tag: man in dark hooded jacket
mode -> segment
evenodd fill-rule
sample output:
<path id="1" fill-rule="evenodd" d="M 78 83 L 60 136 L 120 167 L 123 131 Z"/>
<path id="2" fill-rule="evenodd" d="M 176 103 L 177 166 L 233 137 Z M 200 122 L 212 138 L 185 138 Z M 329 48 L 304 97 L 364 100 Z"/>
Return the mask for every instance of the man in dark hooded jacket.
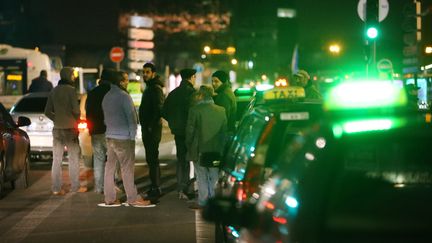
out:
<path id="1" fill-rule="evenodd" d="M 145 149 L 146 158 L 149 168 L 149 174 L 151 182 L 151 187 L 147 194 L 148 198 L 156 198 L 161 195 L 160 182 L 161 175 L 158 155 L 159 157 L 159 144 L 161 140 L 162 128 L 161 110 L 165 99 L 163 89 L 164 83 L 160 80 L 160 76 L 156 74 L 156 69 L 153 63 L 146 63 L 143 67 L 143 77 L 146 87 L 142 95 L 141 103 L 139 109 L 139 119 L 142 131 L 142 138 Z"/>
<path id="2" fill-rule="evenodd" d="M 174 136 L 176 147 L 177 165 L 176 169 L 177 179 L 177 187 L 179 199 L 189 199 L 189 196 L 187 195 L 189 183 L 189 176 L 190 168 L 189 163 L 186 159 L 187 148 L 186 147 L 186 126 L 189 112 L 195 91 L 194 87 L 196 78 L 196 70 L 187 68 L 181 70 L 180 73 L 182 80 L 179 86 L 170 92 L 163 107 L 163 116 L 168 122 L 171 132 Z"/>
<path id="3" fill-rule="evenodd" d="M 214 89 L 217 94 L 214 98 L 215 104 L 224 107 L 226 112 L 228 133 L 229 135 L 233 135 L 236 129 L 235 125 L 236 121 L 237 105 L 235 96 L 231 88 L 229 79 L 229 75 L 225 72 L 220 69 L 212 74 L 212 84 Z"/>
<path id="4" fill-rule="evenodd" d="M 101 76 L 101 80 L 99 81 L 98 86 L 93 89 L 88 93 L 85 106 L 86 108 L 86 118 L 89 123 L 89 131 L 91 138 L 93 153 L 93 159 L 95 186 L 95 192 L 99 193 L 103 193 L 104 177 L 104 172 L 107 152 L 106 137 L 105 138 L 106 127 L 104 121 L 104 116 L 102 108 L 102 101 L 106 94 L 109 90 L 114 76 L 114 70 L 104 69 Z"/>

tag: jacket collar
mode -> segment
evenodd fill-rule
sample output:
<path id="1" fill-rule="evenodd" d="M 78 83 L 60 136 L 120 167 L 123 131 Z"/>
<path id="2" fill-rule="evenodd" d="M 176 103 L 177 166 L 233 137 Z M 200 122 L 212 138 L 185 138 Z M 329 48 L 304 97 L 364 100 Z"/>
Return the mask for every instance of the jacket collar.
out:
<path id="1" fill-rule="evenodd" d="M 143 81 L 149 86 L 154 85 L 158 85 L 162 87 L 164 87 L 164 84 L 159 75 L 156 75 L 155 77 L 146 81 Z"/>

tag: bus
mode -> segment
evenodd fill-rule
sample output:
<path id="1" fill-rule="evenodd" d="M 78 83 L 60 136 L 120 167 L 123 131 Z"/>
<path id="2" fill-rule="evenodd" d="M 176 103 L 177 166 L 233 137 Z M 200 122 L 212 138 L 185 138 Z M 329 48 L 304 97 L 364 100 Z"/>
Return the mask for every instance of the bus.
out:
<path id="1" fill-rule="evenodd" d="M 27 49 L 15 47 L 5 44 L 0 44 L 0 102 L 9 110 L 15 102 L 25 94 L 27 93 L 33 79 L 39 76 L 41 70 L 46 70 L 48 75 L 48 79 L 56 86 L 60 77 L 59 73 L 62 66 L 61 60 L 58 58 L 50 58 L 48 55 L 41 52 L 37 49 Z"/>

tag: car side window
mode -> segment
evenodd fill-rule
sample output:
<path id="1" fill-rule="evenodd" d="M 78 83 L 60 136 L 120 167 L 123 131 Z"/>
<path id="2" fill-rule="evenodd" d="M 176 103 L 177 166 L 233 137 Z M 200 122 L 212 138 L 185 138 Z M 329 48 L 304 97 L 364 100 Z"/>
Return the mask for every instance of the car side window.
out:
<path id="1" fill-rule="evenodd" d="M 4 106 L 0 103 L 0 122 L 4 124 L 6 127 L 11 128 L 16 128 L 17 126 L 13 119 L 9 113 Z"/>
<path id="2" fill-rule="evenodd" d="M 239 128 L 238 132 L 236 135 L 236 139 L 231 146 L 228 152 L 227 159 L 227 166 L 232 169 L 237 173 L 244 174 L 247 163 L 250 159 L 254 153 L 256 144 L 259 137 L 266 122 L 265 120 L 255 115 L 251 115 L 246 120 L 245 118 Z"/>

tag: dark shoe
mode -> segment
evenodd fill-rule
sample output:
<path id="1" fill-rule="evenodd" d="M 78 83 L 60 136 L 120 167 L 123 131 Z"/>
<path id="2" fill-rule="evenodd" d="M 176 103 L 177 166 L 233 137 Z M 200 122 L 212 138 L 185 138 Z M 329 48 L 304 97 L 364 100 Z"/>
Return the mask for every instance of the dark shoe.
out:
<path id="1" fill-rule="evenodd" d="M 187 208 L 194 210 L 202 210 L 203 208 L 204 207 L 196 203 L 194 203 L 192 204 Z"/>
<path id="2" fill-rule="evenodd" d="M 160 188 L 151 188 L 150 190 L 145 193 L 144 192 L 144 197 L 145 199 L 154 200 L 159 198 L 162 194 L 162 192 Z"/>
<path id="3" fill-rule="evenodd" d="M 178 195 L 179 200 L 180 199 L 189 200 L 189 196 L 185 193 L 183 192 L 179 192 Z"/>

